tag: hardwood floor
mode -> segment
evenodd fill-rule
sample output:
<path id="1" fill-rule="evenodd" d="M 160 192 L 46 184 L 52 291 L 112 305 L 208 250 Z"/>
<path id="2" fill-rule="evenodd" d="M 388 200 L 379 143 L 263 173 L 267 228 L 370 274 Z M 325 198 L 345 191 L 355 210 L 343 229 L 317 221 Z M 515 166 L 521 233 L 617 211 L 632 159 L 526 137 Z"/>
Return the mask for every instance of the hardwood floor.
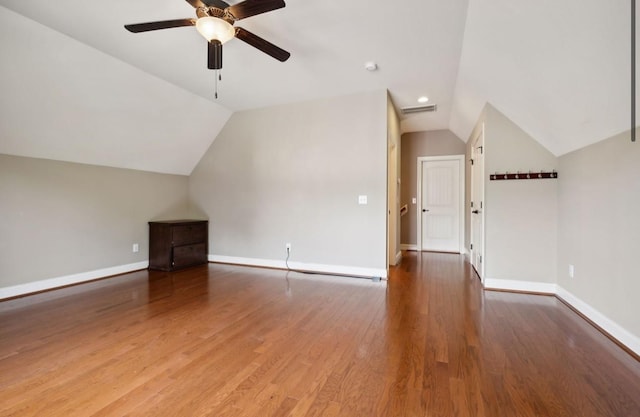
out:
<path id="1" fill-rule="evenodd" d="M 0 416 L 301 416 L 523 416 L 604 416 L 627 417 L 640 416 L 640 364 L 553 297 L 483 291 L 476 277 L 459 255 L 409 252 L 389 279 L 388 287 L 363 280 L 300 275 L 296 273 L 212 264 L 174 273 L 144 271 L 0 303 Z"/>

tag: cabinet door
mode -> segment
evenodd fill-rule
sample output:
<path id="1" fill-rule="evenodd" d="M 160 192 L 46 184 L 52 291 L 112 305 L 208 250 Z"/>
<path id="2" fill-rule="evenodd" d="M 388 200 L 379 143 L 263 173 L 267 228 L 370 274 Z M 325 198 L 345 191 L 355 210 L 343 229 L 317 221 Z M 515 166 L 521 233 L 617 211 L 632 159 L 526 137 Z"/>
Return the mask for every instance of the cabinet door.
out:
<path id="1" fill-rule="evenodd" d="M 172 265 L 173 269 L 176 269 L 192 265 L 207 263 L 206 244 L 204 243 L 200 243 L 198 244 L 178 246 L 173 248 L 173 260 Z"/>

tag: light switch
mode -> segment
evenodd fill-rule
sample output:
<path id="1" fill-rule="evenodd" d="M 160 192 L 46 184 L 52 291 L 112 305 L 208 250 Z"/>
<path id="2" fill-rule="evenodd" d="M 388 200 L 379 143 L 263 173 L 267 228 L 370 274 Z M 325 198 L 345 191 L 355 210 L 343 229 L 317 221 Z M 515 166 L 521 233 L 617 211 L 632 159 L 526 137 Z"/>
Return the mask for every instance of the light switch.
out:
<path id="1" fill-rule="evenodd" d="M 358 198 L 358 204 L 362 205 L 366 205 L 367 203 L 367 195 L 359 195 Z"/>
<path id="2" fill-rule="evenodd" d="M 412 198 L 412 204 L 416 205 L 415 204 L 417 203 L 417 199 L 416 198 Z"/>

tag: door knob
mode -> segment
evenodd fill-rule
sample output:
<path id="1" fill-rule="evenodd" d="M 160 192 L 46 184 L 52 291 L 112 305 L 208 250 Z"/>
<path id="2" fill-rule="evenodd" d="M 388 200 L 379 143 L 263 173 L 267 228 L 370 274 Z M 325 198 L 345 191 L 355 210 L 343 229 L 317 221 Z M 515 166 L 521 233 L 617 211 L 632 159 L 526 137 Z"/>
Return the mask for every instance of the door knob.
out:
<path id="1" fill-rule="evenodd" d="M 479 210 L 473 210 L 472 213 L 475 214 L 479 214 Z"/>
<path id="2" fill-rule="evenodd" d="M 427 212 L 430 210 L 426 209 L 422 209 L 422 212 Z"/>

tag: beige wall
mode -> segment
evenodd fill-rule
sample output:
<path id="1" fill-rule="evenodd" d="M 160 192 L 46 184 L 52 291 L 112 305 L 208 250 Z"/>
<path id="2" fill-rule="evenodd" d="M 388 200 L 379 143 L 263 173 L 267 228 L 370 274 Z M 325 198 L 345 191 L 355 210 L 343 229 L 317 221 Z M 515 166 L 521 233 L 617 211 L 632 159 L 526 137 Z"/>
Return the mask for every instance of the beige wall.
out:
<path id="1" fill-rule="evenodd" d="M 402 146 L 401 167 L 401 206 L 406 204 L 408 208 L 408 213 L 401 217 L 401 243 L 407 245 L 417 245 L 417 205 L 412 204 L 412 198 L 417 198 L 417 158 L 427 156 L 460 155 L 465 154 L 465 143 L 449 130 L 437 130 L 435 131 L 404 133 L 401 142 Z"/>
<path id="2" fill-rule="evenodd" d="M 387 200 L 387 101 L 386 90 L 301 103 L 297 103 L 235 113 L 199 163 L 190 178 L 190 196 L 195 205 L 210 218 L 210 253 L 215 256 L 236 257 L 284 262 L 286 256 L 285 243 L 292 243 L 291 261 L 309 264 L 335 265 L 386 270 Z M 358 195 L 368 196 L 368 205 L 358 205 Z"/>
<path id="3" fill-rule="evenodd" d="M 628 132 L 565 155 L 559 158 L 559 259 L 557 271 L 558 281 L 560 286 L 635 335 L 636 343 L 640 342 L 640 311 L 637 300 L 640 293 L 640 283 L 637 258 L 640 253 L 640 168 L 640 143 L 631 143 Z M 568 278 L 569 263 L 575 266 L 574 278 Z"/>
<path id="4" fill-rule="evenodd" d="M 0 155 L 0 284 L 1 288 L 47 279 L 144 261 L 148 261 L 148 220 L 187 215 L 187 176 L 170 175 L 4 155 Z M 139 253 L 132 253 L 132 243 L 140 243 Z"/>
<path id="5" fill-rule="evenodd" d="M 640 219 L 635 210 L 640 204 L 640 147 L 630 142 L 628 132 L 557 158 L 540 145 L 496 109 L 487 104 L 473 132 L 485 127 L 485 211 L 486 219 L 485 284 L 489 287 L 529 290 L 549 290 L 558 294 L 591 319 L 636 352 L 640 352 L 640 315 L 635 301 L 640 290 L 635 257 L 640 251 Z M 559 178 L 555 180 L 489 181 L 491 172 L 542 170 L 558 169 Z M 569 265 L 575 265 L 574 278 L 569 277 Z"/>
<path id="6" fill-rule="evenodd" d="M 557 179 L 529 180 L 489 181 L 490 174 L 498 172 L 536 171 L 557 169 L 558 162 L 556 157 L 491 105 L 487 105 L 484 118 L 485 136 L 485 199 L 484 203 L 485 219 L 485 279 L 551 283 L 556 282 L 557 234 Z"/>
<path id="7" fill-rule="evenodd" d="M 148 257 L 148 220 L 185 217 L 211 218 L 211 252 L 247 257 L 264 257 L 284 260 L 284 242 L 293 243 L 292 260 L 311 263 L 354 266 L 384 271 L 386 267 L 387 145 L 387 127 L 393 132 L 393 120 L 387 121 L 386 92 L 380 91 L 339 98 L 239 113 L 218 140 L 221 147 L 211 146 L 189 183 L 189 177 L 5 155 L 0 154 L 0 289 L 14 287 L 64 277 L 93 275 L 90 271 L 110 270 L 146 262 Z M 368 195 L 368 205 L 358 205 L 358 195 Z M 196 206 L 189 205 L 189 185 Z M 139 253 L 132 253 L 132 243 L 139 243 Z"/>

